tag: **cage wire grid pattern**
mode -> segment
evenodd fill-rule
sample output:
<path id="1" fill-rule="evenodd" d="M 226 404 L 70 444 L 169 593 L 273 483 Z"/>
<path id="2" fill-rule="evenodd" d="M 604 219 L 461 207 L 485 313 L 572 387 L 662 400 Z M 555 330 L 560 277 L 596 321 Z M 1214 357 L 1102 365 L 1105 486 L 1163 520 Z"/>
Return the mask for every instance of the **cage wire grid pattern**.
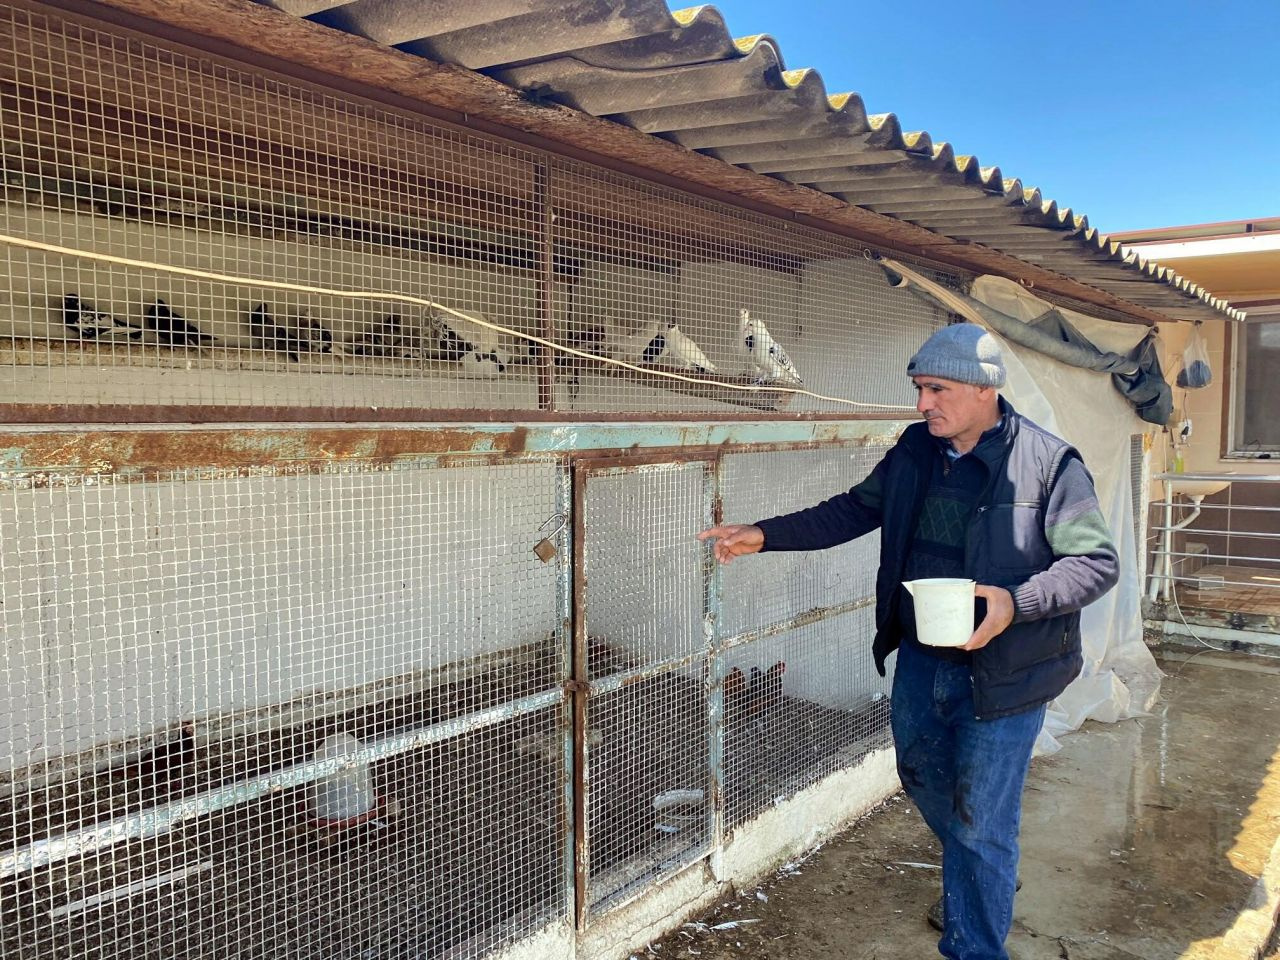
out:
<path id="1" fill-rule="evenodd" d="M 6 956 L 194 957 L 219 956 L 479 957 L 564 915 L 572 901 L 570 728 L 563 684 L 572 665 L 564 623 L 569 542 L 546 564 L 530 550 L 568 501 L 564 458 L 506 461 L 478 458 L 453 465 L 313 462 L 282 469 L 192 470 L 148 477 L 6 473 L 0 605 L 11 653 L 0 676 L 9 710 L 0 742 L 0 951 Z M 826 486 L 833 493 L 860 479 L 884 447 L 847 445 L 585 471 L 583 673 L 586 723 L 582 731 L 586 919 L 600 916 L 707 853 L 717 834 L 883 744 L 888 706 L 869 662 L 870 604 L 834 570 L 850 562 L 843 549 L 824 552 L 800 577 L 787 573 L 788 555 L 759 557 L 762 583 L 720 583 L 694 534 L 711 519 L 717 494 L 730 512 L 753 510 L 758 492 L 746 479 L 787 467 L 809 478 L 781 509 Z M 766 597 L 763 627 L 731 633 L 725 610 L 752 592 Z"/>
<path id="2" fill-rule="evenodd" d="M 1140 577 L 1145 574 L 1144 545 L 1146 538 L 1146 524 L 1149 497 L 1148 484 L 1149 469 L 1146 434 L 1133 434 L 1130 438 L 1130 490 L 1134 532 L 1135 556 Z"/>
<path id="3" fill-rule="evenodd" d="M 708 646 L 704 623 L 708 600 L 704 572 L 706 550 L 693 536 L 711 523 L 711 463 L 694 461 L 583 469 L 583 557 L 585 592 L 580 641 L 592 689 L 587 711 L 584 777 L 589 904 L 595 914 L 701 855 L 709 844 L 710 810 L 706 670 Z"/>
<path id="4" fill-rule="evenodd" d="M 554 461 L 449 466 L 312 463 L 281 471 L 189 471 L 148 479 L 7 474 L 2 485 L 0 599 L 7 653 L 0 682 L 6 704 L 0 741 L 0 954 L 8 958 L 402 957 L 479 956 L 564 914 L 566 899 L 564 657 L 561 570 L 530 552 L 540 522 L 563 509 L 562 466 Z"/>
<path id="5" fill-rule="evenodd" d="M 871 664 L 876 537 L 815 554 L 768 554 L 718 571 L 693 536 L 712 522 L 718 500 L 727 522 L 746 522 L 810 505 L 862 481 L 888 448 L 878 442 L 762 452 L 727 453 L 713 459 L 581 467 L 585 599 L 578 639 L 589 689 L 584 728 L 585 847 L 584 907 L 588 917 L 607 913 L 704 854 L 719 831 L 740 826 L 805 787 L 887 745 L 889 684 Z M 792 479 L 783 491 L 770 480 L 784 475 Z"/>
<path id="6" fill-rule="evenodd" d="M 481 957 L 573 911 L 587 923 L 649 889 L 766 808 L 884 743 L 887 688 L 870 666 L 873 539 L 814 555 L 769 555 L 719 571 L 692 536 L 717 514 L 744 521 L 813 503 L 862 479 L 885 446 L 838 444 L 810 449 L 672 456 L 669 461 L 575 468 L 566 454 L 407 460 L 307 459 L 285 466 L 142 471 L 9 470 L 0 477 L 0 619 L 9 649 L 0 684 L 0 956 L 43 958 L 347 957 L 371 960 Z M 9 419 L 209 420 L 374 418 L 746 418 L 891 413 L 914 402 L 904 371 L 909 351 L 948 317 L 885 282 L 854 242 L 65 16 L 0 4 L 0 235 L 72 251 L 60 254 L 0 242 L 0 407 Z M 544 536 L 557 550 L 545 563 L 530 550 Z M 569 492 L 581 481 L 581 518 Z"/>
<path id="7" fill-rule="evenodd" d="M 888 285 L 855 243 L 574 161 L 483 138 L 416 116 L 131 36 L 26 9 L 1 7 L 0 86 L 5 194 L 0 235 L 229 279 L 219 280 L 2 244 L 5 267 L 0 302 L 0 402 L 127 408 L 134 419 L 232 408 L 557 411 L 567 416 L 595 413 L 704 414 L 838 413 L 912 404 L 903 371 L 910 345 L 946 321 L 941 312 Z M 523 338 L 541 336 L 570 354 Z M 791 392 L 801 389 L 861 406 Z"/>
<path id="8" fill-rule="evenodd" d="M 889 678 L 876 673 L 871 655 L 879 534 L 873 533 L 847 544 L 819 552 L 771 553 L 726 567 L 721 573 L 720 632 L 724 654 L 724 737 L 725 823 L 733 828 L 806 786 L 887 744 Z M 726 520 L 749 522 L 807 507 L 860 483 L 888 450 L 883 443 L 796 451 L 730 454 L 722 460 L 722 493 Z M 784 470 L 789 481 L 782 486 L 767 481 Z"/>

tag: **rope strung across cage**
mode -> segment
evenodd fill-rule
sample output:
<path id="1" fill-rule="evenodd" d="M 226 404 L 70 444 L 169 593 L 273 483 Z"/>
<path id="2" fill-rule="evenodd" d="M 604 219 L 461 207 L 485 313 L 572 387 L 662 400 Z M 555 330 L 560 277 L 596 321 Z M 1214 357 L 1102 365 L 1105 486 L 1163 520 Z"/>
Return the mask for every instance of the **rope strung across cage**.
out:
<path id="1" fill-rule="evenodd" d="M 99 252 L 62 246 L 0 233 L 0 243 L 65 256 L 75 257 L 128 267 L 156 271 L 227 284 L 274 289 L 355 300 L 395 301 L 441 311 L 454 317 L 567 355 L 632 371 L 640 374 L 695 384 L 729 389 L 749 393 L 785 393 L 837 404 L 881 410 L 915 411 L 915 407 L 857 401 L 846 398 L 826 395 L 802 388 L 755 384 L 739 384 L 690 376 L 670 371 L 642 367 L 626 361 L 581 350 L 491 322 L 429 299 L 408 294 L 382 291 L 352 291 L 224 274 L 167 264 L 121 257 Z"/>

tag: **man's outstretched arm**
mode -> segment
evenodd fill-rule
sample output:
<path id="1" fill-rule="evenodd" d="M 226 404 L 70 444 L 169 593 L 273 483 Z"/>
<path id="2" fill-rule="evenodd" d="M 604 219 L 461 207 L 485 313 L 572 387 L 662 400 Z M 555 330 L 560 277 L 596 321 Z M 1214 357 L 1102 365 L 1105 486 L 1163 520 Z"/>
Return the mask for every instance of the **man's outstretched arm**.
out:
<path id="1" fill-rule="evenodd" d="M 767 550 L 771 552 L 825 549 L 850 541 L 879 527 L 882 519 L 883 486 L 891 451 L 862 483 L 815 506 L 759 522 L 753 525 L 731 524 L 714 527 L 698 534 L 700 540 L 715 539 L 714 551 L 718 562 L 728 563 L 735 557 Z"/>

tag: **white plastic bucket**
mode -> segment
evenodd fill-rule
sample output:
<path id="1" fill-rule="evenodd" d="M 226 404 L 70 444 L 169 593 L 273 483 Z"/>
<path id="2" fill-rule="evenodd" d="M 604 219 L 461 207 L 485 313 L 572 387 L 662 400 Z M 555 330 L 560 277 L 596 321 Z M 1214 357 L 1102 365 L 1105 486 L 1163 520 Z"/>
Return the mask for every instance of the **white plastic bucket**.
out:
<path id="1" fill-rule="evenodd" d="M 902 582 L 914 599 L 915 619 L 917 636 L 922 644 L 940 647 L 962 647 L 972 636 L 974 629 L 975 581 L 967 579 L 937 578 Z"/>

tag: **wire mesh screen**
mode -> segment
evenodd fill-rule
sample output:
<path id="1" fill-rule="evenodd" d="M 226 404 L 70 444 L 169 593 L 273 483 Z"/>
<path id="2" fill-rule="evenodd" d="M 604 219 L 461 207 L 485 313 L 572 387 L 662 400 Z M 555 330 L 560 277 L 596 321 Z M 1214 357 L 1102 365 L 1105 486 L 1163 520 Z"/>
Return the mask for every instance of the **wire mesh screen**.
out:
<path id="1" fill-rule="evenodd" d="M 0 487 L 0 610 L 7 649 L 0 688 L 0 955 L 25 958 L 394 957 L 480 956 L 564 913 L 566 901 L 564 787 L 568 736 L 562 709 L 564 668 L 558 569 L 530 553 L 540 523 L 559 509 L 558 463 L 300 463 L 288 469 L 182 471 L 143 478 L 6 474 Z"/>
<path id="2" fill-rule="evenodd" d="M 846 545 L 819 552 L 764 554 L 751 562 L 730 564 L 722 573 L 721 634 L 727 647 L 724 684 L 726 824 L 742 823 L 782 798 L 884 744 L 888 720 L 887 681 L 876 674 L 870 653 L 874 629 L 874 582 L 880 537 L 876 531 Z M 751 522 L 811 506 L 862 481 L 888 449 L 884 444 L 794 451 L 734 454 L 724 457 L 722 483 L 725 519 L 730 522 Z"/>
<path id="3" fill-rule="evenodd" d="M 906 293 L 889 289 L 860 246 L 845 240 L 581 164 L 482 138 L 415 116 L 141 39 L 23 9 L 0 7 L 3 203 L 0 207 L 0 403 L 128 407 L 134 420 L 227 408 L 671 412 L 834 412 L 911 404 L 905 358 L 945 317 Z"/>
<path id="4" fill-rule="evenodd" d="M 592 678 L 694 654 L 704 647 L 703 613 L 705 592 L 702 579 L 703 548 L 694 536 L 709 523 L 708 464 L 697 461 L 608 469 L 588 473 L 585 487 L 584 548 L 589 672 Z"/>
<path id="5" fill-rule="evenodd" d="M 553 170 L 554 216 L 566 261 L 582 264 L 558 287 L 557 330 L 567 345 L 658 372 L 691 375 L 696 383 L 607 366 L 574 357 L 562 358 L 555 397 L 561 408 L 582 411 L 635 409 L 674 410 L 707 409 L 706 400 L 764 411 L 809 412 L 911 406 L 915 403 L 905 372 L 909 356 L 928 335 L 948 321 L 945 314 L 904 291 L 886 287 L 883 273 L 862 248 L 826 235 L 695 198 L 684 198 L 675 206 L 670 191 L 619 175 L 600 172 L 588 177 L 580 168 L 559 163 Z M 606 238 L 613 248 L 595 256 L 576 253 L 588 238 Z"/>
<path id="6" fill-rule="evenodd" d="M 1144 557 L 1145 525 L 1148 497 L 1148 469 L 1144 434 L 1132 434 L 1130 441 L 1130 491 L 1134 531 L 1135 555 L 1140 575 L 1145 573 Z"/>
<path id="7" fill-rule="evenodd" d="M 584 543 L 586 671 L 597 682 L 586 712 L 585 779 L 590 874 L 588 899 L 593 911 L 606 910 L 661 874 L 696 859 L 710 840 L 710 807 L 704 615 L 704 548 L 693 538 L 710 520 L 708 463 L 692 462 L 605 468 L 585 474 L 585 536 Z"/>
<path id="8" fill-rule="evenodd" d="M 875 631 L 873 607 L 868 606 L 764 637 L 726 653 L 724 752 L 725 825 L 732 827 L 742 824 L 831 773 L 852 766 L 870 752 L 889 745 L 889 678 L 880 678 L 869 654 Z"/>
<path id="9" fill-rule="evenodd" d="M 721 634 L 729 638 L 813 611 L 866 600 L 874 596 L 875 576 L 879 553 L 879 531 L 874 531 L 859 539 L 825 551 L 764 554 L 753 562 L 729 564 L 722 572 Z M 749 523 L 813 506 L 862 482 L 885 454 L 889 446 L 878 443 L 874 445 L 727 455 L 722 462 L 723 513 L 727 522 Z"/>

